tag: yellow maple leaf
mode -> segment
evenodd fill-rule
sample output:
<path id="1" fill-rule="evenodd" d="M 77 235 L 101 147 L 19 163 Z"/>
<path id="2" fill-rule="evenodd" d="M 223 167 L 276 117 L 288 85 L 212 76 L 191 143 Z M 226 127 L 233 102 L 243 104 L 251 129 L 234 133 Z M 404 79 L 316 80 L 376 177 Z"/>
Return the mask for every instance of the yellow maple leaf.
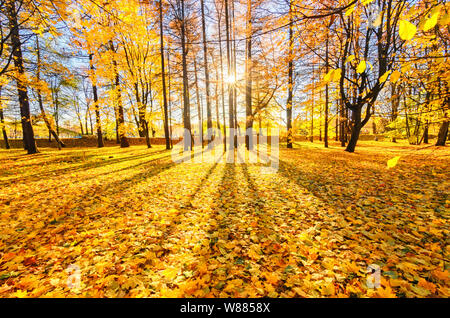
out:
<path id="1" fill-rule="evenodd" d="M 401 20 L 399 24 L 399 32 L 400 38 L 407 41 L 412 39 L 416 33 L 417 29 L 417 27 L 413 24 L 408 21 L 404 20 Z"/>
<path id="2" fill-rule="evenodd" d="M 418 284 L 418 286 L 422 287 L 428 290 L 433 293 L 435 293 L 436 289 L 436 288 L 435 284 L 432 283 L 427 281 L 423 278 L 420 278 Z"/>
<path id="3" fill-rule="evenodd" d="M 377 289 L 376 295 L 381 298 L 395 298 L 397 297 L 395 293 L 391 288 L 389 285 L 385 287 L 386 288 L 381 287 Z"/>
<path id="4" fill-rule="evenodd" d="M 267 272 L 262 275 L 266 278 L 267 282 L 273 285 L 276 285 L 278 283 L 279 279 L 279 278 L 278 274 L 271 272 Z"/>

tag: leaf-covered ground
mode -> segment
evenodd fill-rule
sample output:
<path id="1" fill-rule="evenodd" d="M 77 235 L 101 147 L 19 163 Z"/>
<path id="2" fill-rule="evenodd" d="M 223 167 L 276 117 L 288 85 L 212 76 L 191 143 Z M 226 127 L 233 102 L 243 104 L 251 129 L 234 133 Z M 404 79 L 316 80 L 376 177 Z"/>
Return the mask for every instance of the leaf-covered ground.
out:
<path id="1" fill-rule="evenodd" d="M 275 173 L 265 173 L 260 164 L 172 163 L 171 153 L 158 146 L 150 150 L 143 147 L 63 150 L 42 149 L 40 154 L 29 156 L 18 150 L 0 152 L 0 297 L 347 297 L 449 297 L 449 197 L 449 149 L 426 147 L 419 148 L 400 144 L 361 142 L 355 154 L 344 153 L 337 145 L 325 150 L 320 144 L 299 143 L 294 150 L 280 149 L 280 169 Z M 381 267 L 381 288 L 367 288 L 367 266 L 376 263 Z M 78 265 L 81 280 L 79 286 L 70 285 L 70 270 Z M 401 156 L 394 168 L 387 168 L 387 161 Z"/>

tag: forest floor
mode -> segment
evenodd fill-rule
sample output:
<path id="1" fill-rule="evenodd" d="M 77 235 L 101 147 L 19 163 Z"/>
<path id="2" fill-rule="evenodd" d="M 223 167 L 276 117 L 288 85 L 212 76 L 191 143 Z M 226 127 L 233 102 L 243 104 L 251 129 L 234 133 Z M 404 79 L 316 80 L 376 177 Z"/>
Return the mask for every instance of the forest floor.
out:
<path id="1" fill-rule="evenodd" d="M 449 266 L 449 172 L 450 147 L 410 146 L 404 143 L 360 142 L 354 154 L 346 153 L 334 142 L 326 149 L 319 143 L 295 143 L 295 149 L 280 148 L 279 170 L 266 172 L 259 163 L 173 163 L 170 152 L 159 146 L 149 149 L 138 145 L 124 150 L 116 147 L 64 149 L 42 149 L 37 155 L 25 155 L 23 150 L 0 150 L 0 297 L 348 297 L 450 297 Z M 381 287 L 370 289 L 370 282 L 377 274 L 367 274 L 367 266 L 377 264 L 381 269 Z"/>

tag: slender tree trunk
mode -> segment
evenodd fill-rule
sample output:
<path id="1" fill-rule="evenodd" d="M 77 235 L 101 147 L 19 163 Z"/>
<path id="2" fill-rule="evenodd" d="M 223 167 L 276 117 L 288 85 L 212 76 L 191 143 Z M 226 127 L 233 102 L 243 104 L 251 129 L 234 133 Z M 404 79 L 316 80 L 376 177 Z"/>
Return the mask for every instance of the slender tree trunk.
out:
<path id="1" fill-rule="evenodd" d="M 246 81 L 246 135 L 245 140 L 247 150 L 253 150 L 253 124 L 252 101 L 252 0 L 247 0 L 247 38 L 246 47 L 247 51 L 245 67 Z"/>
<path id="2" fill-rule="evenodd" d="M 325 89 L 325 102 L 324 111 L 325 115 L 324 124 L 324 147 L 328 149 L 328 120 L 329 100 L 329 86 L 327 82 Z M 328 73 L 329 69 L 329 36 L 327 32 L 326 45 L 326 67 L 325 72 Z"/>
<path id="3" fill-rule="evenodd" d="M 339 141 L 339 117 L 338 110 L 336 110 L 335 127 L 335 140 L 336 142 Z"/>
<path id="4" fill-rule="evenodd" d="M 203 144 L 204 137 L 203 132 L 203 123 L 201 102 L 200 98 L 198 82 L 197 69 L 197 63 L 195 55 L 193 58 L 194 60 L 194 74 L 195 86 L 197 105 L 198 117 L 199 133 L 200 143 L 202 148 L 204 147 Z"/>
<path id="5" fill-rule="evenodd" d="M 162 2 L 162 0 L 159 0 L 159 7 L 160 25 L 159 23 L 160 29 L 160 52 L 162 81 L 163 99 L 164 122 L 164 129 L 166 148 L 168 151 L 171 147 L 170 142 L 169 126 L 168 119 L 168 108 L 167 97 L 165 77 L 165 72 L 164 49 L 164 42 L 163 25 Z"/>
<path id="6" fill-rule="evenodd" d="M 287 123 L 287 148 L 293 148 L 293 142 L 292 144 L 293 139 L 292 126 L 292 111 L 293 89 L 293 29 L 292 6 L 292 0 L 290 0 L 289 5 L 289 22 L 290 20 L 289 29 L 289 36 L 288 69 L 288 93 L 286 109 Z"/>
<path id="7" fill-rule="evenodd" d="M 9 25 L 11 30 L 10 34 L 12 47 L 12 53 L 15 67 L 19 76 L 16 80 L 18 93 L 23 136 L 23 141 L 24 147 L 30 155 L 31 154 L 38 153 L 31 121 L 30 108 L 28 96 L 27 87 L 22 79 L 25 75 L 22 53 L 21 42 L 19 32 L 19 27 L 17 19 L 17 12 L 14 0 L 7 0 L 6 4 L 6 8 L 8 12 Z"/>
<path id="8" fill-rule="evenodd" d="M 92 59 L 93 59 L 93 55 L 91 52 L 89 55 L 90 68 L 92 73 L 91 75 L 92 77 L 92 85 L 93 93 L 94 105 L 96 120 L 97 138 L 98 144 L 98 148 L 104 147 L 104 144 L 102 135 L 101 122 L 100 115 L 100 111 L 98 103 L 97 87 L 96 82 L 95 70 Z"/>
<path id="9" fill-rule="evenodd" d="M 5 126 L 5 122 L 4 118 L 3 107 L 1 97 L 2 86 L 0 86 L 0 122 L 2 129 L 3 138 L 5 143 L 5 147 L 6 149 L 10 149 L 10 146 L 8 138 L 7 133 Z"/>
<path id="10" fill-rule="evenodd" d="M 233 77 L 236 81 L 236 44 L 235 13 L 235 9 L 234 0 L 231 0 L 231 29 L 230 28 L 232 41 L 231 44 L 231 51 L 232 71 Z M 238 145 L 237 140 L 238 134 L 237 136 L 238 129 L 240 135 L 240 128 L 238 124 L 237 111 L 237 93 L 236 82 L 234 82 L 232 86 L 233 92 L 233 99 L 234 121 L 234 126 L 235 130 L 234 139 L 234 146 L 236 149 Z"/>
<path id="11" fill-rule="evenodd" d="M 89 109 L 89 120 L 91 132 L 90 135 L 94 135 L 94 126 L 92 118 L 92 115 Z"/>
<path id="12" fill-rule="evenodd" d="M 183 101 L 184 105 L 183 110 L 183 120 L 185 132 L 184 133 L 184 150 L 193 150 L 193 141 L 191 129 L 190 113 L 189 88 L 188 78 L 187 71 L 187 62 L 186 60 L 187 56 L 185 28 L 184 0 L 181 0 L 181 35 L 182 57 L 182 62 L 183 84 Z"/>
<path id="13" fill-rule="evenodd" d="M 230 149 L 234 149 L 235 144 L 234 140 L 236 136 L 235 127 L 234 113 L 233 106 L 234 102 L 233 101 L 234 95 L 232 83 L 228 83 L 229 105 L 229 124 L 230 132 L 229 145 Z M 226 33 L 227 59 L 227 63 L 228 77 L 232 76 L 232 70 L 230 44 L 230 36 L 229 15 L 229 11 L 228 0 L 225 0 L 225 11 Z"/>
<path id="14" fill-rule="evenodd" d="M 142 102 L 139 92 L 139 87 L 137 82 L 136 81 L 134 85 L 135 91 L 136 101 L 138 109 L 139 123 L 139 129 L 142 133 L 142 137 L 145 137 L 147 147 L 151 149 L 151 144 L 150 142 L 148 124 L 146 118 L 146 113 L 145 106 Z"/>
<path id="15" fill-rule="evenodd" d="M 218 68 L 216 65 L 215 72 L 216 79 L 215 88 L 215 103 L 216 119 L 217 127 L 219 136 L 221 136 L 220 116 L 219 111 L 219 96 L 218 92 L 219 80 L 219 73 Z M 214 63 L 214 58 L 213 60 L 213 65 Z"/>
<path id="16" fill-rule="evenodd" d="M 209 77 L 208 62 L 207 50 L 206 33 L 204 6 L 204 0 L 201 0 L 201 4 L 202 26 L 203 44 L 204 62 L 205 80 L 206 98 L 207 120 L 207 135 L 208 149 L 211 149 L 212 145 L 211 143 L 212 137 L 212 116 L 211 109 Z"/>
<path id="17" fill-rule="evenodd" d="M 126 148 L 130 146 L 128 139 L 126 135 L 125 127 L 124 112 L 122 101 L 122 91 L 120 83 L 120 78 L 118 70 L 117 61 L 113 58 L 113 65 L 115 81 L 114 86 L 115 84 L 116 94 L 117 114 L 116 118 L 118 139 L 120 140 L 120 148 Z M 114 51 L 114 47 L 112 42 L 110 42 L 111 50 Z"/>
<path id="18" fill-rule="evenodd" d="M 311 96 L 312 94 L 311 109 L 311 113 L 310 132 L 310 142 L 314 142 L 314 119 L 315 93 L 315 82 L 314 78 L 315 74 L 314 69 L 314 65 L 313 63 L 312 72 L 312 91 Z"/>
<path id="19" fill-rule="evenodd" d="M 171 118 L 172 120 L 171 100 L 171 79 L 170 60 L 170 43 L 167 52 L 167 54 L 168 76 L 168 117 L 169 121 L 168 126 L 169 124 L 170 145 L 170 149 L 174 148 L 173 147 L 172 136 L 172 123 Z"/>
<path id="20" fill-rule="evenodd" d="M 346 139 L 346 130 L 345 132 L 346 123 L 347 119 L 346 118 L 343 100 L 340 97 L 339 101 L 340 115 L 340 124 L 339 122 L 340 130 L 340 137 L 341 147 L 345 147 Z"/>
<path id="21" fill-rule="evenodd" d="M 221 17 L 222 19 L 221 13 L 217 12 L 218 14 L 218 28 L 219 46 L 220 72 L 221 94 L 222 109 L 223 121 L 223 127 L 224 137 L 223 142 L 224 150 L 225 152 L 227 148 L 226 141 L 227 132 L 226 134 L 226 123 L 225 102 L 224 84 L 223 69 L 223 54 L 222 50 L 221 29 Z"/>

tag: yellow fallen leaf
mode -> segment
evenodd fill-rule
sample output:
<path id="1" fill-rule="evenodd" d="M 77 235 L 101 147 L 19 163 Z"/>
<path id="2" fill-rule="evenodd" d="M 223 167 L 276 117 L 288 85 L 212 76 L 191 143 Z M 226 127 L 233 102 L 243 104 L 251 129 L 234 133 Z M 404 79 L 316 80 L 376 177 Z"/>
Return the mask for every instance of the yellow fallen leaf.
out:
<path id="1" fill-rule="evenodd" d="M 396 166 L 400 158 L 400 156 L 397 156 L 387 161 L 387 164 L 388 168 L 392 168 Z"/>

